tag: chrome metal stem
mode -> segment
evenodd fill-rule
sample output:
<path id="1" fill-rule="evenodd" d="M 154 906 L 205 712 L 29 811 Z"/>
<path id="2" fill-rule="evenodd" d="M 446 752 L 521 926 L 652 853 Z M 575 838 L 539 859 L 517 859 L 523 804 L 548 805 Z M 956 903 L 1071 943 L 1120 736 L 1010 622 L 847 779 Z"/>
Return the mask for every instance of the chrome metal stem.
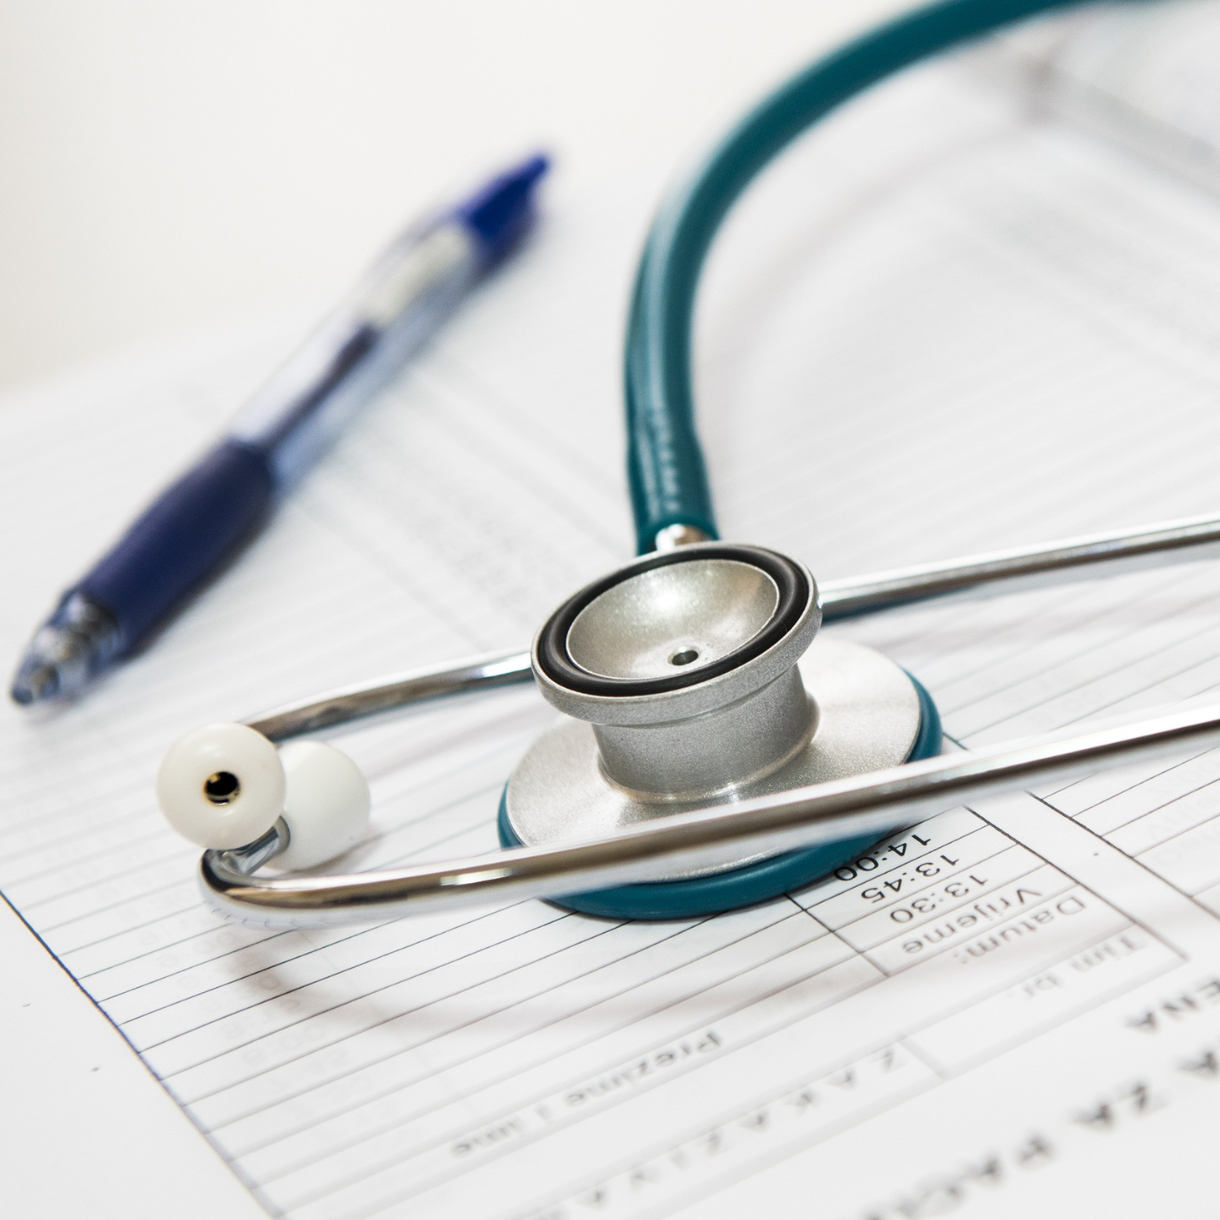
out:
<path id="1" fill-rule="evenodd" d="M 833 581 L 820 581 L 824 620 L 883 609 L 891 606 L 970 589 L 986 594 L 1014 592 L 1017 585 L 1041 586 L 1159 566 L 1220 557 L 1220 516 L 1212 514 L 1030 546 Z M 998 582 L 1007 582 L 1003 588 L 991 589 Z"/>
<path id="2" fill-rule="evenodd" d="M 690 545 L 711 540 L 708 534 L 694 526 L 683 524 L 675 524 L 662 528 L 656 535 L 654 541 L 654 550 L 659 551 L 669 551 L 681 546 Z"/>
<path id="3" fill-rule="evenodd" d="M 291 840 L 290 830 L 283 817 L 279 817 L 270 829 L 258 839 L 241 847 L 210 852 L 227 872 L 238 875 L 249 876 L 286 850 Z"/>
<path id="4" fill-rule="evenodd" d="M 306 702 L 268 711 L 244 722 L 273 741 L 279 741 L 427 700 L 465 692 L 533 680 L 529 652 L 490 654 L 443 666 L 414 670 L 372 683 L 341 688 Z"/>
<path id="5" fill-rule="evenodd" d="M 1065 739 L 1043 740 L 939 757 L 853 778 L 672 816 L 620 832 L 611 838 L 552 848 L 524 848 L 433 864 L 354 875 L 254 880 L 227 865 L 223 853 L 207 852 L 201 863 L 203 884 L 212 902 L 225 913 L 267 926 L 297 926 L 380 920 L 433 909 L 561 895 L 646 879 L 651 873 L 694 869 L 722 858 L 727 845 L 742 857 L 787 850 L 854 835 L 885 832 L 971 801 L 1041 783 L 1074 779 L 1111 762 L 1129 763 L 1220 745 L 1220 705 Z"/>

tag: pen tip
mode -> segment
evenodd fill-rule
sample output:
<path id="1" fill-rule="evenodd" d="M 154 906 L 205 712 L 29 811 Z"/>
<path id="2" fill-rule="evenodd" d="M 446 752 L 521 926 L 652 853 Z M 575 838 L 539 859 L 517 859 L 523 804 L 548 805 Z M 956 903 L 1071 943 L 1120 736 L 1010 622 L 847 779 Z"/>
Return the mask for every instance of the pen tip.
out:
<path id="1" fill-rule="evenodd" d="M 11 698 L 20 705 L 25 706 L 53 697 L 59 689 L 59 673 L 55 667 L 37 662 L 33 665 L 23 664 L 15 678 L 10 690 Z"/>
<path id="2" fill-rule="evenodd" d="M 454 215 L 468 226 L 478 238 L 485 261 L 489 264 L 497 261 L 529 227 L 535 211 L 535 186 L 550 167 L 550 159 L 542 153 L 537 153 L 487 183 L 479 192 L 455 209 Z"/>
<path id="3" fill-rule="evenodd" d="M 10 687 L 10 697 L 16 703 L 23 706 L 76 695 L 96 672 L 116 654 L 121 642 L 121 634 L 112 612 L 79 591 L 72 591 L 66 595 L 49 620 L 39 628 L 20 662 Z"/>
<path id="4" fill-rule="evenodd" d="M 543 176 L 549 169 L 551 165 L 551 159 L 547 154 L 539 152 L 529 158 L 520 165 L 512 176 L 522 182 L 531 184 Z"/>

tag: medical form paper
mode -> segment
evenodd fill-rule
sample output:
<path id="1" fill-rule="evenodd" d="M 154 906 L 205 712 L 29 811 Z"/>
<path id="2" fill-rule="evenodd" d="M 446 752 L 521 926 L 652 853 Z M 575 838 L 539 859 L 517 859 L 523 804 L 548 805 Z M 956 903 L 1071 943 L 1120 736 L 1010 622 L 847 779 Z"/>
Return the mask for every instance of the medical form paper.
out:
<path id="1" fill-rule="evenodd" d="M 812 887 L 750 910 L 682 923 L 608 922 L 535 902 L 322 931 L 251 931 L 214 915 L 196 888 L 196 852 L 162 825 L 151 790 L 160 754 L 187 727 L 239 717 L 329 686 L 526 641 L 554 602 L 630 553 L 616 372 L 628 281 L 654 193 L 651 181 L 594 204 L 560 200 L 531 247 L 346 437 L 245 556 L 146 652 L 73 708 L 45 716 L 0 712 L 0 886 L 270 1215 L 302 1220 L 806 1216 L 838 1220 L 1211 1213 L 1220 1100 L 1220 751 L 948 811 L 883 842 Z M 724 534 L 785 549 L 826 577 L 1220 508 L 1220 205 L 1204 192 L 1087 135 L 1041 122 L 943 64 L 897 82 L 802 143 L 745 204 L 716 253 L 699 322 L 700 407 Z M 824 628 L 884 650 L 919 677 L 940 704 L 951 750 L 1220 696 L 1220 567 L 1199 564 L 980 601 L 948 599 Z M 293 337 L 285 327 L 10 402 L 0 414 L 5 461 L 1 651 L 12 658 L 49 600 L 239 403 Z M 347 863 L 360 869 L 494 848 L 497 796 L 525 742 L 553 715 L 533 689 L 519 689 L 422 709 L 336 735 L 372 779 L 375 831 Z"/>

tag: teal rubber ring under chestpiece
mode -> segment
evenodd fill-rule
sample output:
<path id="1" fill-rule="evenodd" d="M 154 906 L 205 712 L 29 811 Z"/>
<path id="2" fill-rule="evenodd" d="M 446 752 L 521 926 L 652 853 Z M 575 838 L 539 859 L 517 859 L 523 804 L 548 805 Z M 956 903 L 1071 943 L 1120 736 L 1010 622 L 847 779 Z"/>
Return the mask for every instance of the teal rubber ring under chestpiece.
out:
<path id="1" fill-rule="evenodd" d="M 719 874 L 679 881 L 640 883 L 551 899 L 555 905 L 586 914 L 621 919 L 679 919 L 696 918 L 760 903 L 801 888 L 851 860 L 877 840 L 875 831 L 861 836 L 783 854 Z M 919 696 L 921 716 L 920 729 L 907 762 L 938 755 L 942 742 L 941 723 L 934 702 L 919 682 L 910 678 Z M 508 821 L 506 791 L 501 800 L 497 826 L 502 848 L 522 846 Z"/>

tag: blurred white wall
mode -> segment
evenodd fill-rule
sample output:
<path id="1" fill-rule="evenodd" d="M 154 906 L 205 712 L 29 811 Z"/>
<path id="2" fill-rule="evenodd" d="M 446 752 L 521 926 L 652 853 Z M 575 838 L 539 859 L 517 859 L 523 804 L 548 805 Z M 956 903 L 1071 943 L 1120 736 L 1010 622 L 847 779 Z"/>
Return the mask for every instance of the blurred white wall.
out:
<path id="1" fill-rule="evenodd" d="M 553 150 L 561 164 L 553 188 L 558 196 L 639 162 L 654 169 L 686 154 L 774 79 L 835 39 L 900 6 L 901 0 L 171 0 L 0 0 L 0 385 L 26 380 L 233 316 L 340 289 L 393 230 L 416 209 L 535 145 Z"/>

